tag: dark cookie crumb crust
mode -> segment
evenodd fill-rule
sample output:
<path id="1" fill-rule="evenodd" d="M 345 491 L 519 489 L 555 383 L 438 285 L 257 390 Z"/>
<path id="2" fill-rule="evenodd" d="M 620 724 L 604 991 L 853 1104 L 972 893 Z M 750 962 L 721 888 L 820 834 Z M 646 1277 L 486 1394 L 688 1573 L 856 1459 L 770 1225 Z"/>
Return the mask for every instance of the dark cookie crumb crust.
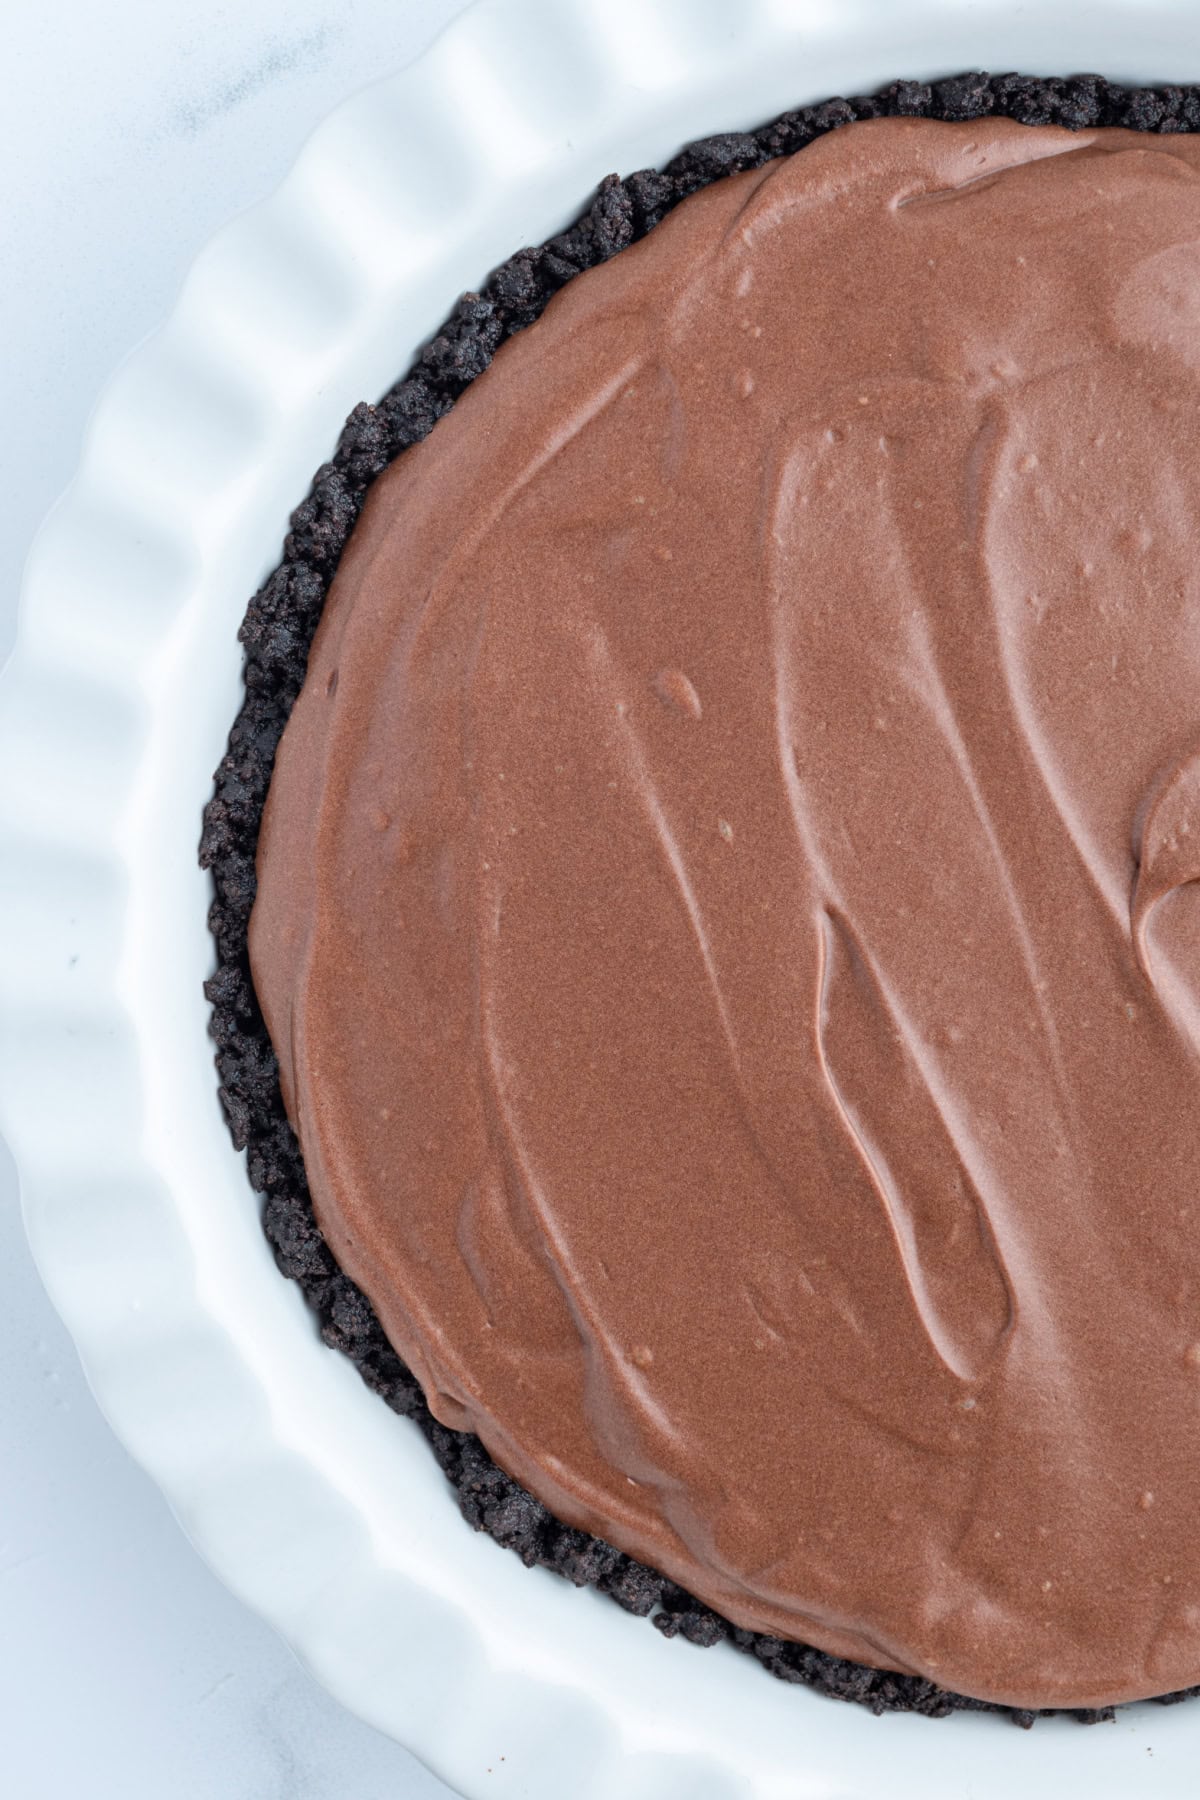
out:
<path id="1" fill-rule="evenodd" d="M 855 120 L 894 115 L 961 121 L 997 115 L 1030 125 L 1119 126 L 1150 132 L 1200 131 L 1200 87 L 1127 89 L 1090 74 L 1064 79 L 966 73 L 929 84 L 900 80 L 874 96 L 832 99 L 788 113 L 753 132 L 721 134 L 687 146 L 664 170 L 607 177 L 579 220 L 540 247 L 520 250 L 492 274 L 479 294 L 465 294 L 411 369 L 376 405 L 358 404 L 347 421 L 332 460 L 318 469 L 308 496 L 292 515 L 281 562 L 250 603 L 238 635 L 244 647 L 245 694 L 205 812 L 199 861 L 212 875 L 215 893 L 209 916 L 218 966 L 206 985 L 223 1109 L 235 1147 L 247 1151 L 249 1182 L 263 1198 L 263 1226 L 282 1274 L 298 1283 L 318 1318 L 323 1339 L 352 1358 L 368 1386 L 420 1428 L 456 1493 L 465 1520 L 532 1565 L 542 1565 L 580 1586 L 594 1586 L 668 1635 L 706 1646 L 728 1639 L 778 1678 L 871 1708 L 942 1716 L 956 1710 L 1007 1711 L 1017 1725 L 1030 1726 L 1037 1714 L 960 1696 L 919 1678 L 883 1672 L 734 1626 L 673 1583 L 600 1540 L 558 1523 L 540 1503 L 496 1466 L 476 1437 L 444 1429 L 429 1412 L 418 1384 L 390 1346 L 366 1297 L 339 1269 L 315 1222 L 300 1151 L 283 1110 L 276 1060 L 253 992 L 246 935 L 255 891 L 255 851 L 276 748 L 303 681 L 308 652 L 335 569 L 373 479 L 407 448 L 424 438 L 509 336 L 534 321 L 560 286 L 645 235 L 682 199 L 710 182 L 800 149 L 827 131 Z M 1107 1708 L 1074 1714 L 1088 1723 L 1114 1716 Z M 1168 1703 L 1200 1692 L 1193 1688 L 1162 1698 Z"/>

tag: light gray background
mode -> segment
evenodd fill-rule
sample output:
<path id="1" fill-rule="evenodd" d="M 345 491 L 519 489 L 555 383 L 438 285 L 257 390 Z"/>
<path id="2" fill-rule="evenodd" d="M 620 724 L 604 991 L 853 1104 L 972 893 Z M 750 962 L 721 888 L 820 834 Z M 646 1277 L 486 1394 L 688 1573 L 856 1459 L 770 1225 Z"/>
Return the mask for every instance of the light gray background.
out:
<path id="1" fill-rule="evenodd" d="M 12 646 L 21 563 L 38 522 L 71 476 L 92 402 L 109 372 L 167 313 L 194 254 L 225 220 L 278 183 L 314 125 L 350 91 L 408 62 L 464 4 L 464 0 L 20 0 L 0 0 L 6 67 L 0 150 L 0 662 Z M 348 1715 L 309 1678 L 274 1633 L 227 1594 L 187 1544 L 161 1497 L 114 1440 L 86 1389 L 71 1344 L 43 1294 L 23 1239 L 12 1162 L 0 1144 L 0 1785 L 5 1800 L 397 1800 L 439 1800 L 450 1793 L 400 1748 Z"/>

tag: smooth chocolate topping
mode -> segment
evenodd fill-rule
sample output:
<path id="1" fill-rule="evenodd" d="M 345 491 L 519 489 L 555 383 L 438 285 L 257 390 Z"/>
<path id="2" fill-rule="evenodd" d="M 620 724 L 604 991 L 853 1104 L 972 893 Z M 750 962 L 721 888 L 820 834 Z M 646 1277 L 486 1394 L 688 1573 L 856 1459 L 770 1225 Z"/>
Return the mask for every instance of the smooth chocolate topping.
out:
<path id="1" fill-rule="evenodd" d="M 261 840 L 251 959 L 322 1228 L 447 1424 L 468 1427 L 555 1512 L 660 1568 L 739 1623 L 1015 1705 L 1097 1705 L 1181 1687 L 1200 1678 L 1200 1164 L 1200 467 L 1200 145 L 1190 138 L 889 120 L 849 126 L 797 155 L 694 195 L 646 240 L 566 288 L 423 442 L 377 481 L 341 564 L 277 762 Z"/>

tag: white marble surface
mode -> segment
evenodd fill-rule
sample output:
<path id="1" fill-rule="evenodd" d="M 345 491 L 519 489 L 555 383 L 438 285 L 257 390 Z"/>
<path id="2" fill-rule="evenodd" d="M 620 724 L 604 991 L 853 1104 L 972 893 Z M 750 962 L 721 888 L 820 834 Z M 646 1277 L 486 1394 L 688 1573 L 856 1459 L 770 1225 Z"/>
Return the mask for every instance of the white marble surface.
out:
<path id="1" fill-rule="evenodd" d="M 107 374 L 164 315 L 194 254 L 225 219 L 265 194 L 283 175 L 313 125 L 349 91 L 409 60 L 464 4 L 457 0 L 71 0 L 3 7 L 7 93 L 0 114 L 0 321 L 0 520 L 0 661 L 11 647 L 21 566 L 29 538 L 72 472 L 91 405 Z M 225 1592 L 184 1540 L 161 1497 L 116 1443 L 87 1391 L 69 1340 L 44 1296 L 24 1243 L 11 1159 L 0 1145 L 0 1789 L 7 1800 L 374 1800 L 435 1800 L 450 1793 L 401 1749 L 343 1711 L 307 1675 L 274 1634 Z"/>

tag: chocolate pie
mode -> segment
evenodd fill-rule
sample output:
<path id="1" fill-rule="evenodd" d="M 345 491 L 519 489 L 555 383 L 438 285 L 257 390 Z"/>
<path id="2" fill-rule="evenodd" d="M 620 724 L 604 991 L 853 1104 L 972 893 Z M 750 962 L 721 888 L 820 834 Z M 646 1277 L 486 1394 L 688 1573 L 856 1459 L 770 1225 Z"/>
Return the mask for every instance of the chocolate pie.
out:
<path id="1" fill-rule="evenodd" d="M 384 1397 L 422 1422 L 474 1525 L 701 1643 L 728 1637 L 783 1676 L 880 1707 L 1105 1708 L 1200 1681 L 1200 411 L 1200 108 L 1194 91 L 968 76 L 814 109 L 691 149 L 664 173 L 608 181 L 578 227 L 497 271 L 379 406 L 357 408 L 245 622 L 247 694 L 205 823 L 220 968 L 209 985 L 225 1105 L 280 1260 Z"/>

